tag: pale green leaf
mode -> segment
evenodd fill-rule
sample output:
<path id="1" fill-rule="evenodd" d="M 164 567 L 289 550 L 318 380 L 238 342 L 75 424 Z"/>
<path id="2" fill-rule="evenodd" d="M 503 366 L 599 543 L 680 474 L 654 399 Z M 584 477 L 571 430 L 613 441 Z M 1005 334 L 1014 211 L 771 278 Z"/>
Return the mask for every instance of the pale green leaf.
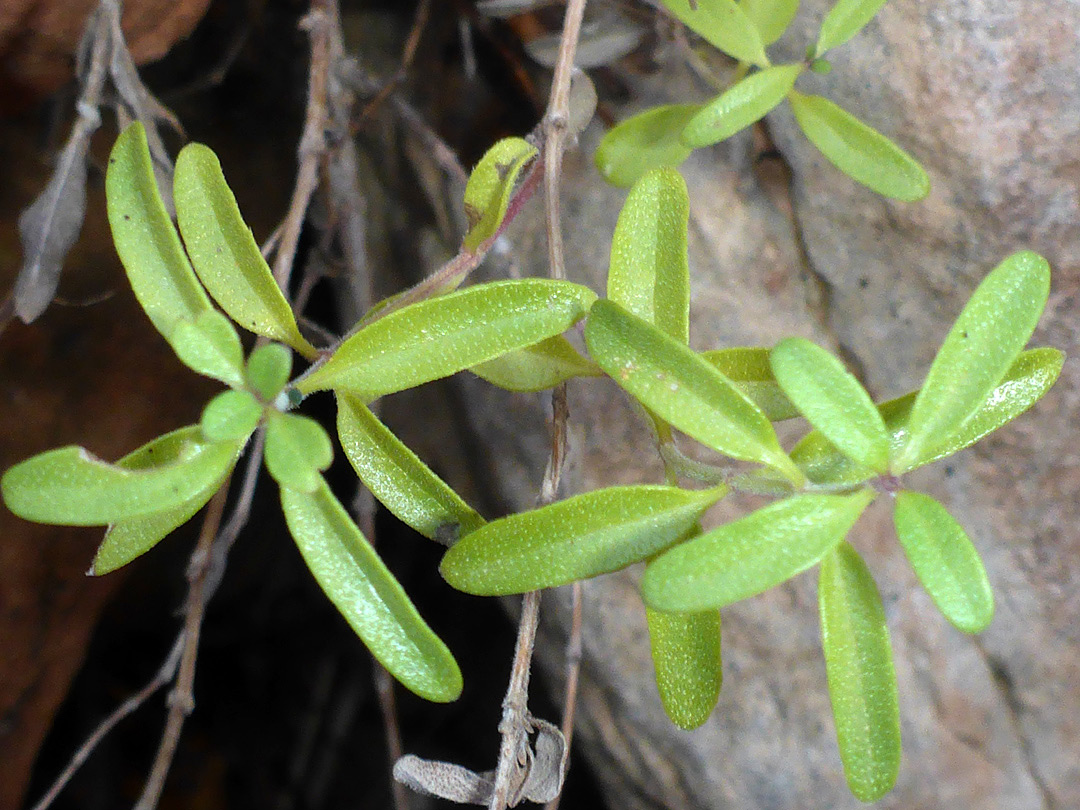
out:
<path id="1" fill-rule="evenodd" d="M 450 652 L 423 620 L 401 586 L 386 567 L 324 482 L 320 482 L 315 491 L 308 494 L 282 487 L 281 500 L 288 527 L 305 561 L 319 585 L 379 662 L 402 684 L 421 697 L 436 702 L 456 700 L 462 689 L 461 673 Z"/>
<path id="2" fill-rule="evenodd" d="M 257 427 L 262 417 L 263 407 L 250 392 L 230 390 L 221 393 L 211 399 L 203 411 L 200 423 L 204 436 L 211 441 L 236 440 L 245 441 Z"/>
<path id="3" fill-rule="evenodd" d="M 740 5 L 733 0 L 661 0 L 662 4 L 680 21 L 715 47 L 738 60 L 760 66 L 768 66 L 762 38 L 757 28 Z"/>
<path id="4" fill-rule="evenodd" d="M 246 379 L 252 390 L 265 402 L 273 402 L 288 382 L 292 366 L 292 352 L 282 344 L 272 343 L 256 347 L 248 357 L 246 369 Z"/>
<path id="5" fill-rule="evenodd" d="M 799 412 L 786 396 L 775 379 L 770 364 L 769 349 L 762 347 L 736 347 L 725 349 L 704 351 L 701 356 L 729 379 L 738 389 L 761 409 L 770 421 L 782 421 L 798 416 Z"/>
<path id="6" fill-rule="evenodd" d="M 266 413 L 265 463 L 270 474 L 282 487 L 306 493 L 314 492 L 323 480 L 319 472 L 329 467 L 333 457 L 333 448 L 330 438 L 319 423 L 308 417 L 269 409 Z"/>
<path id="7" fill-rule="evenodd" d="M 689 146 L 697 148 L 717 143 L 728 138 L 759 120 L 783 101 L 793 87 L 796 80 L 806 67 L 802 63 L 767 68 L 743 78 L 703 107 L 688 123 L 681 133 L 682 140 Z"/>
<path id="8" fill-rule="evenodd" d="M 183 149 L 177 159 L 174 180 L 174 195 L 178 222 L 188 254 L 200 279 L 212 296 L 235 321 L 249 331 L 289 345 L 308 358 L 314 358 L 318 353 L 299 333 L 292 310 L 273 277 L 249 229 L 243 220 L 232 192 L 227 185 L 217 158 L 209 148 L 193 142 Z"/>
<path id="9" fill-rule="evenodd" d="M 938 352 L 914 403 L 908 423 L 908 442 L 895 460 L 894 471 L 899 474 L 920 465 L 929 449 L 946 443 L 988 400 L 1033 333 L 1048 299 L 1051 271 L 1045 259 L 1030 251 L 1021 251 L 1009 257 L 990 272 L 972 295 Z"/>
<path id="10" fill-rule="evenodd" d="M 191 268 L 175 228 L 162 201 L 154 175 L 145 132 L 141 123 L 135 121 L 120 134 L 111 152 L 106 177 L 106 190 L 108 217 L 116 248 L 136 297 L 157 330 L 169 341 L 179 321 L 195 322 L 201 314 L 212 309 L 210 301 Z"/>
<path id="11" fill-rule="evenodd" d="M 704 724 L 715 707 L 722 684 L 720 617 L 719 611 L 713 610 L 696 613 L 665 613 L 646 607 L 646 614 L 657 687 L 666 713 L 678 727 L 689 730 Z"/>
<path id="12" fill-rule="evenodd" d="M 667 486 L 629 486 L 613 487 L 579 495 L 557 503 L 490 522 L 466 536 L 448 551 L 439 567 L 444 578 L 456 589 L 479 595 L 506 595 L 556 586 L 614 571 L 657 553 L 686 535 L 704 511 L 726 492 L 725 486 L 695 492 Z"/>
<path id="13" fill-rule="evenodd" d="M 871 574 L 855 550 L 846 542 L 822 561 L 819 583 L 819 604 L 821 617 L 823 649 L 839 749 L 849 787 L 857 799 L 872 803 L 892 789 L 899 771 L 901 748 L 897 688 L 891 648 L 881 599 Z"/>
<path id="14" fill-rule="evenodd" d="M 832 444 L 857 463 L 881 473 L 887 470 L 889 460 L 890 438 L 881 415 L 867 392 L 833 355 L 810 341 L 799 338 L 790 338 L 782 341 L 771 351 L 770 360 L 776 379 L 787 396 L 814 427 L 820 431 Z"/>
<path id="15" fill-rule="evenodd" d="M 845 43 L 859 32 L 878 12 L 886 0 L 838 0 L 823 19 L 814 53 L 815 57 L 820 56 L 829 50 Z"/>
<path id="16" fill-rule="evenodd" d="M 814 95 L 804 95 L 792 90 L 789 97 L 796 120 L 806 136 L 837 168 L 858 182 L 884 196 L 907 202 L 923 199 L 930 191 L 929 177 L 919 163 L 890 140 L 827 99 Z"/>
<path id="17" fill-rule="evenodd" d="M 300 379 L 296 387 L 304 394 L 331 388 L 346 389 L 367 400 L 443 378 L 511 351 L 532 345 L 563 332 L 582 318 L 596 297 L 588 288 L 568 282 L 539 279 L 522 279 L 477 285 L 399 309 L 364 327 L 346 340 L 325 363 Z"/>
<path id="18" fill-rule="evenodd" d="M 768 45 L 778 40 L 793 20 L 798 10 L 799 0 L 740 0 L 739 5 L 758 30 L 764 44 Z"/>
<path id="19" fill-rule="evenodd" d="M 547 389 L 572 378 L 602 376 L 603 372 L 595 363 L 584 357 L 560 334 L 534 345 L 514 351 L 472 367 L 468 370 L 487 381 L 503 389 L 518 392 L 533 392 Z"/>
<path id="20" fill-rule="evenodd" d="M 927 495 L 903 490 L 896 497 L 894 520 L 897 535 L 918 578 L 946 619 L 964 633 L 979 633 L 991 623 L 994 611 L 993 595 L 985 569 L 973 544 L 959 524 L 939 502 Z"/>
<path id="21" fill-rule="evenodd" d="M 696 104 L 679 104 L 656 107 L 621 122 L 604 135 L 595 153 L 594 160 L 596 167 L 605 180 L 619 187 L 629 188 L 642 176 L 653 169 L 679 166 L 694 151 L 681 141 L 680 134 L 688 121 L 697 113 L 701 106 Z"/>
<path id="22" fill-rule="evenodd" d="M 612 379 L 657 416 L 688 435 L 730 457 L 770 465 L 801 483 L 802 475 L 781 449 L 772 426 L 764 414 L 713 366 L 689 348 L 612 302 L 601 300 L 592 307 L 586 324 L 585 337 L 591 355 Z"/>
<path id="23" fill-rule="evenodd" d="M 719 608 L 766 591 L 815 565 L 839 544 L 874 496 L 869 489 L 847 495 L 806 494 L 794 496 L 772 504 L 675 547 L 649 564 L 642 582 L 642 591 L 647 604 L 658 610 L 686 612 Z"/>
<path id="24" fill-rule="evenodd" d="M 195 322 L 181 321 L 175 325 L 171 338 L 171 344 L 178 357 L 183 363 L 196 372 L 221 381 L 233 388 L 242 388 L 245 381 L 243 351 L 238 334 L 229 319 L 216 310 L 210 309 L 199 315 Z"/>
<path id="25" fill-rule="evenodd" d="M 403 522 L 430 539 L 439 539 L 446 530 L 465 535 L 483 525 L 484 520 L 406 446 L 357 398 L 339 393 L 337 424 L 340 439 L 344 452 L 360 479 L 378 501 Z"/>
<path id="26" fill-rule="evenodd" d="M 462 241 L 466 251 L 475 251 L 482 243 L 496 235 L 505 217 L 514 186 L 522 169 L 539 154 L 536 148 L 520 137 L 509 137 L 499 141 L 487 151 L 470 175 L 464 194 L 464 205 L 470 228 Z"/>
<path id="27" fill-rule="evenodd" d="M 620 212 L 613 236 L 607 287 L 608 298 L 684 344 L 688 342 L 690 293 L 687 251 L 687 234 L 689 215 L 689 199 L 685 181 L 676 170 L 669 168 L 651 170 L 634 184 Z"/>

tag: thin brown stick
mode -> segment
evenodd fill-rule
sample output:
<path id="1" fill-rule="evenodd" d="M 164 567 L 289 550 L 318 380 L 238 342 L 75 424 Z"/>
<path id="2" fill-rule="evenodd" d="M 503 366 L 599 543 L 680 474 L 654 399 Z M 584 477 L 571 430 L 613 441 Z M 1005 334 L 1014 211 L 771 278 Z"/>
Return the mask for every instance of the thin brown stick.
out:
<path id="1" fill-rule="evenodd" d="M 412 26 L 404 47 L 399 67 L 391 77 L 383 85 L 376 94 L 365 106 L 355 121 L 355 126 L 360 127 L 393 92 L 396 88 L 406 77 L 415 57 L 421 36 L 430 16 L 431 0 L 421 0 L 416 9 Z"/>
<path id="2" fill-rule="evenodd" d="M 570 752 L 573 736 L 582 649 L 582 608 L 583 586 L 582 581 L 577 581 L 572 584 L 571 598 L 572 608 L 571 628 L 567 644 L 566 675 L 563 715 L 561 726 L 567 752 Z M 545 806 L 545 810 L 557 810 L 562 796 L 561 792 Z"/>

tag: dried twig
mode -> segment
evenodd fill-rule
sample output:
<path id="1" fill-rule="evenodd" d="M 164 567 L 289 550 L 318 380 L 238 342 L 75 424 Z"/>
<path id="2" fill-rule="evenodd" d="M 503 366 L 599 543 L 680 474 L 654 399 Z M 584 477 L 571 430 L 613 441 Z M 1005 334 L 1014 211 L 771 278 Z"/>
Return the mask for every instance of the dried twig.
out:
<path id="1" fill-rule="evenodd" d="M 365 106 L 356 119 L 355 126 L 360 127 L 393 92 L 396 88 L 406 77 L 415 57 L 421 36 L 430 16 L 431 0 L 421 0 L 417 6 L 412 26 L 404 47 L 399 67 Z"/>

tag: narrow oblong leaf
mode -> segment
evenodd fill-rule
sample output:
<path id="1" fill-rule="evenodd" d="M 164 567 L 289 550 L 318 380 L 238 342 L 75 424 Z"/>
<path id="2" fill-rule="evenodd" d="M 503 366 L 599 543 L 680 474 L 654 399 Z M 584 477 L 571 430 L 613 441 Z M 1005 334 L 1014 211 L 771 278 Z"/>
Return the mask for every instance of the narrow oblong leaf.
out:
<path id="1" fill-rule="evenodd" d="M 929 195 L 930 185 L 929 177 L 917 161 L 890 140 L 824 97 L 813 95 L 804 95 L 792 90 L 788 97 L 798 124 L 809 140 L 839 169 L 853 179 L 886 197 L 909 202 L 920 200 Z"/>
<path id="2" fill-rule="evenodd" d="M 864 802 L 873 802 L 885 795 L 895 783 L 899 771 L 901 748 L 897 688 L 891 648 L 881 599 L 871 574 L 855 550 L 844 542 L 822 562 L 819 581 L 819 601 L 824 655 L 839 749 L 848 785 L 855 797 Z"/>
<path id="3" fill-rule="evenodd" d="M 733 0 L 661 0 L 662 4 L 680 21 L 715 47 L 740 61 L 760 66 L 767 66 L 768 62 L 761 36 L 757 28 L 741 7 Z"/>
<path id="4" fill-rule="evenodd" d="M 496 234 L 505 217 L 513 189 L 521 170 L 539 154 L 536 148 L 521 137 L 509 137 L 499 141 L 488 150 L 470 175 L 464 194 L 464 205 L 470 228 L 463 240 L 464 249 L 474 251 L 484 242 Z"/>
<path id="5" fill-rule="evenodd" d="M 649 171 L 634 184 L 620 212 L 613 236 L 607 286 L 608 298 L 684 344 L 688 342 L 690 293 L 687 251 L 687 233 L 689 217 L 689 198 L 685 182 L 680 174 L 671 167 Z"/>
<path id="6" fill-rule="evenodd" d="M 646 614 L 657 686 L 666 714 L 678 727 L 689 730 L 696 728 L 705 722 L 715 707 L 722 685 L 720 618 L 719 610 L 712 610 L 696 613 L 665 613 L 646 607 Z"/>
<path id="7" fill-rule="evenodd" d="M 256 347 L 249 356 L 246 364 L 245 377 L 252 390 L 265 402 L 273 402 L 288 382 L 292 366 L 292 352 L 282 344 L 272 343 Z"/>
<path id="8" fill-rule="evenodd" d="M 402 442 L 356 397 L 341 392 L 338 396 L 337 428 L 344 452 L 360 479 L 378 501 L 403 522 L 430 539 L 439 539 L 448 526 L 463 535 L 472 532 L 484 523 L 484 519 L 462 499 Z"/>
<path id="9" fill-rule="evenodd" d="M 449 294 L 403 307 L 373 322 L 348 338 L 323 365 L 297 381 L 297 389 L 304 394 L 331 388 L 345 389 L 369 400 L 451 375 L 511 351 L 529 346 L 565 331 L 582 317 L 596 298 L 590 289 L 570 282 L 539 279 L 522 279 L 477 285 Z"/>
<path id="10" fill-rule="evenodd" d="M 764 44 L 768 45 L 778 40 L 793 20 L 798 10 L 799 0 L 740 0 L 739 5 L 758 30 Z"/>
<path id="11" fill-rule="evenodd" d="M 212 309 L 210 301 L 190 266 L 179 237 L 162 201 L 155 178 L 145 132 L 141 123 L 135 121 L 120 134 L 110 155 L 106 179 L 107 210 L 114 243 L 136 297 L 157 330 L 169 341 L 176 325 L 182 321 L 195 322 L 202 313 Z"/>
<path id="12" fill-rule="evenodd" d="M 769 358 L 770 350 L 763 347 L 736 347 L 725 349 L 704 351 L 701 356 L 729 379 L 739 390 L 759 407 L 770 421 L 782 421 L 798 416 L 799 412 L 786 396 L 774 377 Z"/>
<path id="13" fill-rule="evenodd" d="M 965 633 L 979 633 L 991 623 L 994 611 L 993 595 L 986 572 L 976 549 L 961 526 L 938 501 L 922 493 L 903 491 L 897 494 L 894 515 L 895 530 L 906 554 L 921 583 L 948 621 Z"/>
<path id="14" fill-rule="evenodd" d="M 835 356 L 810 341 L 799 338 L 790 338 L 782 341 L 771 351 L 770 360 L 776 379 L 787 396 L 814 427 L 818 429 L 836 447 L 859 464 L 880 473 L 888 470 L 890 438 L 880 413 L 863 387 Z"/>
<path id="15" fill-rule="evenodd" d="M 332 461 L 333 451 L 331 440 L 320 424 L 311 418 L 296 414 L 282 413 L 274 409 L 267 409 L 265 459 L 267 469 L 280 486 L 304 493 L 314 492 L 323 480 L 320 472 L 328 467 Z"/>
<path id="16" fill-rule="evenodd" d="M 245 381 L 243 351 L 238 334 L 230 321 L 218 311 L 211 309 L 199 315 L 195 322 L 181 321 L 174 327 L 171 343 L 178 357 L 183 363 L 196 372 L 221 381 L 233 388 L 242 388 Z"/>
<path id="17" fill-rule="evenodd" d="M 10 468 L 2 478 L 3 497 L 9 509 L 20 517 L 37 522 L 79 526 L 103 525 L 181 506 L 220 480 L 234 461 L 237 448 L 235 442 L 213 442 L 203 440 L 199 437 L 185 435 L 185 441 L 175 446 L 170 441 L 157 447 L 164 456 L 166 446 L 173 452 L 166 462 L 143 468 L 129 469 L 97 459 L 82 447 L 68 446 L 37 455 Z"/>
<path id="18" fill-rule="evenodd" d="M 816 58 L 828 51 L 846 42 L 858 33 L 878 12 L 886 0 L 837 0 L 825 17 L 820 28 L 817 42 L 813 53 Z"/>
<path id="19" fill-rule="evenodd" d="M 401 587 L 323 481 L 312 493 L 304 493 L 282 487 L 281 502 L 289 529 L 306 563 L 320 586 L 379 662 L 404 686 L 425 699 L 437 702 L 447 702 L 457 699 L 462 689 L 461 673 L 451 653 L 423 620 Z"/>
<path id="20" fill-rule="evenodd" d="M 614 302 L 601 300 L 592 307 L 585 327 L 585 338 L 591 355 L 612 379 L 662 420 L 718 451 L 733 458 L 766 464 L 801 482 L 801 474 L 780 448 L 775 432 L 765 415 L 713 366 L 692 350 L 645 321 L 627 312 Z"/>
<path id="21" fill-rule="evenodd" d="M 504 389 L 517 392 L 533 392 L 545 390 L 572 378 L 602 376 L 603 372 L 596 364 L 581 355 L 567 339 L 560 334 L 534 345 L 511 352 L 469 368 L 470 371 L 488 382 Z"/>
<path id="22" fill-rule="evenodd" d="M 666 167 L 677 168 L 694 150 L 682 142 L 680 134 L 688 121 L 700 110 L 701 104 L 677 104 L 653 108 L 619 123 L 604 135 L 594 155 L 594 163 L 605 180 L 618 187 L 628 188 L 649 171 Z"/>
<path id="23" fill-rule="evenodd" d="M 647 604 L 655 609 L 678 612 L 701 611 L 718 608 L 761 593 L 812 567 L 839 544 L 874 496 L 869 489 L 847 495 L 797 495 L 772 504 L 675 547 L 650 563 L 642 581 L 642 593 Z"/>
<path id="24" fill-rule="evenodd" d="M 743 78 L 703 107 L 688 123 L 681 133 L 682 140 L 689 146 L 696 148 L 712 145 L 728 138 L 759 120 L 784 100 L 805 68 L 803 64 L 797 63 L 766 68 Z"/>
<path id="25" fill-rule="evenodd" d="M 1059 376 L 1065 357 L 1058 349 L 1039 348 L 1023 352 L 983 404 L 946 442 L 924 452 L 912 468 L 928 464 L 962 450 L 1022 414 L 1047 392 Z M 792 450 L 790 455 L 813 483 L 851 485 L 865 482 L 876 474 L 872 471 L 860 466 L 842 454 L 818 431 L 811 431 Z M 904 396 L 881 404 L 879 408 L 890 436 L 891 451 L 895 456 L 907 441 L 910 412 L 918 392 L 912 392 Z"/>
<path id="26" fill-rule="evenodd" d="M 908 439 L 894 465 L 898 474 L 918 466 L 928 448 L 945 443 L 985 403 L 1032 335 L 1048 299 L 1051 269 L 1045 259 L 1032 251 L 1021 251 L 1007 258 L 991 271 L 971 296 L 938 352 L 915 401 L 908 422 Z"/>
<path id="27" fill-rule="evenodd" d="M 192 142 L 183 149 L 177 159 L 174 180 L 174 198 L 177 210 L 177 221 L 196 273 L 211 295 L 232 318 L 247 330 L 291 346 L 310 360 L 318 353 L 299 333 L 292 310 L 272 274 L 238 208 L 233 194 L 226 182 L 216 155 L 206 146 Z"/>
<path id="28" fill-rule="evenodd" d="M 726 493 L 725 486 L 695 492 L 667 486 L 623 486 L 594 491 L 527 512 L 515 514 L 486 524 L 460 540 L 444 557 L 439 571 L 454 588 L 477 595 L 506 595 L 562 585 L 613 571 L 648 558 L 685 536 L 706 509 Z"/>
<path id="29" fill-rule="evenodd" d="M 205 406 L 200 422 L 200 426 L 205 437 L 212 441 L 235 440 L 245 441 L 257 427 L 263 415 L 263 407 L 250 392 L 231 390 L 217 395 Z"/>

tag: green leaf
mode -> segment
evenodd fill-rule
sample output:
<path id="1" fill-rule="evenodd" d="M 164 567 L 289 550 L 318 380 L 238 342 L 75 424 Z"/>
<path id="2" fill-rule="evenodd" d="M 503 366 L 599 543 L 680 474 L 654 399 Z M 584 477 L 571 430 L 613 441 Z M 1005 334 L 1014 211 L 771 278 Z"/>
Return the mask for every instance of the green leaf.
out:
<path id="1" fill-rule="evenodd" d="M 803 63 L 766 68 L 742 79 L 704 106 L 682 131 L 681 138 L 688 146 L 696 148 L 712 145 L 728 138 L 759 120 L 783 101 L 804 69 Z"/>
<path id="2" fill-rule="evenodd" d="M 886 472 L 889 460 L 890 438 L 881 415 L 867 392 L 833 355 L 808 340 L 797 338 L 781 340 L 771 353 L 770 360 L 776 379 L 787 396 L 814 427 L 821 431 L 832 444 L 856 462 L 880 473 Z"/>
<path id="3" fill-rule="evenodd" d="M 758 30 L 764 44 L 768 45 L 778 40 L 793 20 L 798 10 L 799 0 L 740 0 L 739 5 L 747 16 Z"/>
<path id="4" fill-rule="evenodd" d="M 619 187 L 628 188 L 650 170 L 666 167 L 676 168 L 694 151 L 680 140 L 680 134 L 688 121 L 702 108 L 699 104 L 680 104 L 656 107 L 619 123 L 605 134 L 598 147 L 594 157 L 595 166 L 606 181 Z"/>
<path id="5" fill-rule="evenodd" d="M 401 586 L 386 567 L 324 482 L 310 494 L 283 487 L 281 493 L 282 506 L 289 529 L 306 563 L 320 586 L 380 663 L 401 683 L 420 697 L 437 702 L 454 701 L 463 689 L 461 673 L 451 653 L 423 620 Z"/>
<path id="6" fill-rule="evenodd" d="M 250 392 L 230 390 L 217 395 L 204 408 L 200 423 L 203 434 L 208 440 L 215 441 L 236 440 L 245 442 L 258 425 L 262 418 L 263 407 Z"/>
<path id="7" fill-rule="evenodd" d="M 323 480 L 319 472 L 329 467 L 333 457 L 333 448 L 330 438 L 320 424 L 311 418 L 295 414 L 283 413 L 270 408 L 267 412 L 265 454 L 266 466 L 272 477 L 283 487 L 306 493 L 314 492 Z"/>
<path id="8" fill-rule="evenodd" d="M 661 0 L 662 4 L 680 21 L 715 47 L 738 60 L 765 67 L 769 64 L 758 29 L 745 12 L 734 0 Z"/>
<path id="9" fill-rule="evenodd" d="M 890 140 L 827 99 L 814 95 L 804 95 L 792 90 L 789 97 L 797 123 L 811 142 L 840 170 L 858 182 L 884 196 L 907 202 L 923 199 L 930 191 L 929 177 L 919 163 Z"/>
<path id="10" fill-rule="evenodd" d="M 539 279 L 519 279 L 478 285 L 401 308 L 368 325 L 347 339 L 323 365 L 300 379 L 296 387 L 305 394 L 330 388 L 346 389 L 368 400 L 445 377 L 511 351 L 524 348 L 565 331 L 583 316 L 597 296 L 588 288 L 568 282 Z"/>
<path id="11" fill-rule="evenodd" d="M 256 347 L 247 358 L 246 379 L 253 391 L 265 402 L 273 402 L 288 382 L 292 366 L 292 353 L 287 347 L 280 344 L 273 343 Z"/>
<path id="12" fill-rule="evenodd" d="M 991 623 L 994 611 L 993 595 L 985 569 L 974 546 L 960 525 L 939 502 L 927 495 L 903 490 L 896 497 L 894 520 L 897 535 L 913 568 L 922 584 L 948 621 L 964 633 L 979 633 Z"/>
<path id="13" fill-rule="evenodd" d="M 781 450 L 774 431 L 766 416 L 725 377 L 699 355 L 645 321 L 627 312 L 614 302 L 601 300 L 592 307 L 586 324 L 585 339 L 592 356 L 613 380 L 660 418 L 697 440 L 732 458 L 763 463 L 773 467 L 801 483 L 802 475 Z"/>
<path id="14" fill-rule="evenodd" d="M 277 284 L 250 231 L 242 218 L 234 197 L 225 180 L 217 156 L 205 145 L 193 143 L 187 145 L 178 155 L 174 180 L 174 196 L 179 227 L 189 256 L 200 279 L 212 296 L 235 321 L 252 332 L 289 345 L 308 358 L 314 358 L 319 353 L 299 333 L 292 310 Z"/>
<path id="15" fill-rule="evenodd" d="M 718 608 L 761 593 L 812 567 L 839 544 L 875 495 L 869 489 L 847 495 L 797 495 L 772 504 L 673 548 L 649 564 L 642 582 L 642 590 L 646 603 L 655 609 L 676 612 L 701 611 Z"/>
<path id="16" fill-rule="evenodd" d="M 486 152 L 469 177 L 464 194 L 464 205 L 470 228 L 463 240 L 465 250 L 472 252 L 497 233 L 505 217 L 513 188 L 523 168 L 537 156 L 538 150 L 521 137 L 509 137 L 499 141 Z"/>
<path id="17" fill-rule="evenodd" d="M 761 409 L 770 421 L 782 421 L 799 416 L 799 412 L 782 391 L 773 374 L 769 357 L 769 349 L 761 347 L 736 347 L 725 349 L 704 351 L 701 356 L 729 379 L 741 392 Z"/>
<path id="18" fill-rule="evenodd" d="M 679 727 L 688 730 L 696 728 L 704 723 L 715 707 L 722 685 L 720 614 L 715 610 L 696 613 L 665 613 L 646 607 L 646 614 L 657 686 L 665 710 L 671 720 Z"/>
<path id="19" fill-rule="evenodd" d="M 937 354 L 913 406 L 908 423 L 909 438 L 894 464 L 894 472 L 900 474 L 921 464 L 927 450 L 934 446 L 945 444 L 988 399 L 1033 333 L 1048 299 L 1051 269 L 1044 258 L 1030 251 L 1021 251 L 1007 258 L 989 273 L 970 298 Z"/>
<path id="20" fill-rule="evenodd" d="M 68 446 L 43 453 L 19 463 L 6 472 L 0 484 L 7 507 L 18 516 L 35 522 L 82 526 L 104 525 L 182 506 L 221 480 L 234 462 L 238 449 L 237 442 L 207 442 L 196 436 L 175 432 L 159 438 L 140 450 L 163 459 L 158 463 L 131 469 L 100 461 L 82 447 Z"/>
<path id="21" fill-rule="evenodd" d="M 864 802 L 873 802 L 885 795 L 895 783 L 899 771 L 901 748 L 897 687 L 888 632 L 880 596 L 869 570 L 853 548 L 845 542 L 822 562 L 819 583 L 819 601 L 827 676 L 840 753 L 849 787 L 856 798 Z"/>
<path id="22" fill-rule="evenodd" d="M 838 0 L 823 19 L 813 54 L 816 58 L 829 50 L 845 43 L 859 32 L 878 12 L 886 0 Z"/>
<path id="23" fill-rule="evenodd" d="M 603 372 L 595 363 L 584 357 L 560 334 L 532 346 L 517 350 L 472 367 L 470 371 L 490 383 L 507 390 L 518 392 L 535 392 L 550 388 L 572 378 L 602 376 Z"/>
<path id="24" fill-rule="evenodd" d="M 662 331 L 685 344 L 689 338 L 689 314 L 690 296 L 687 251 L 687 234 L 689 215 L 689 199 L 685 181 L 676 170 L 669 168 L 651 170 L 634 184 L 619 215 L 613 236 L 607 288 L 608 297 L 635 315 L 655 325 Z"/>
<path id="25" fill-rule="evenodd" d="M 177 233 L 161 199 L 154 175 L 145 132 L 141 123 L 135 121 L 120 134 L 111 152 L 106 177 L 106 190 L 108 217 L 116 248 L 136 297 L 157 330 L 170 342 L 175 326 L 182 321 L 195 322 L 201 314 L 213 308 L 191 267 Z"/>
<path id="26" fill-rule="evenodd" d="M 917 466 L 928 464 L 964 449 L 1023 413 L 1047 392 L 1059 376 L 1064 359 L 1062 352 L 1052 348 L 1039 348 L 1023 352 L 984 403 L 947 441 L 922 454 Z M 791 450 L 791 456 L 814 484 L 854 485 L 869 480 L 875 473 L 856 464 L 843 455 L 818 432 L 813 430 Z M 892 452 L 894 457 L 907 440 L 909 416 L 917 391 L 881 404 L 879 408 L 889 433 Z"/>
<path id="27" fill-rule="evenodd" d="M 685 536 L 704 511 L 727 492 L 724 486 L 695 492 L 667 486 L 627 486 L 608 488 L 580 495 L 557 503 L 490 522 L 461 539 L 444 557 L 439 569 L 446 580 L 456 589 L 479 595 L 507 595 L 556 586 L 614 571 L 650 557 Z"/>
<path id="28" fill-rule="evenodd" d="M 484 525 L 484 520 L 406 446 L 357 398 L 339 393 L 337 424 L 339 435 L 344 452 L 359 477 L 375 498 L 404 523 L 429 539 L 438 539 L 441 530 L 454 527 L 462 536 Z"/>
<path id="29" fill-rule="evenodd" d="M 191 369 L 201 374 L 221 381 L 233 388 L 243 388 L 245 380 L 243 351 L 238 334 L 230 321 L 218 311 L 211 309 L 201 313 L 194 322 L 180 321 L 174 327 L 171 338 L 172 347 L 180 360 Z"/>

